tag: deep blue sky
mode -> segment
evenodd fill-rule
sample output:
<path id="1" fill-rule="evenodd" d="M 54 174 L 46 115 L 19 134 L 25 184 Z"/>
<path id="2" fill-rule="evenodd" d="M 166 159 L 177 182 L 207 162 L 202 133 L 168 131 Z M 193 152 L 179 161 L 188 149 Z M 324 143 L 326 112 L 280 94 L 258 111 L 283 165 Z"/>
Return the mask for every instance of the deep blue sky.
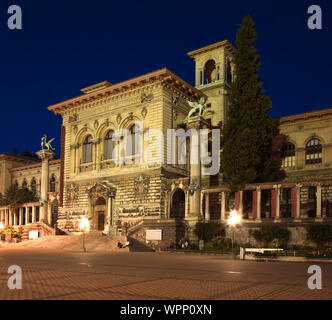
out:
<path id="1" fill-rule="evenodd" d="M 47 106 L 78 95 L 81 88 L 105 80 L 116 83 L 166 66 L 190 83 L 194 83 L 194 62 L 185 54 L 190 50 L 225 39 L 234 43 L 237 29 L 244 15 L 249 14 L 255 19 L 258 36 L 256 45 L 262 58 L 261 76 L 267 94 L 272 98 L 273 108 L 271 115 L 276 117 L 306 111 L 331 107 L 332 47 L 332 5 L 327 1 L 312 0 L 308 1 L 293 0 L 265 1 L 249 0 L 189 1 L 140 1 L 132 2 L 107 0 L 79 1 L 49 0 L 45 1 L 21 0 L 2 1 L 0 5 L 0 37 L 1 41 L 0 58 L 0 87 L 2 120 L 0 130 L 2 138 L 0 152 L 12 152 L 15 146 L 19 153 L 29 150 L 34 152 L 40 149 L 40 138 L 45 132 L 49 138 L 56 136 L 56 147 L 59 152 L 61 118 L 47 110 Z M 7 27 L 7 8 L 13 4 L 21 5 L 23 13 L 23 30 L 10 31 Z M 310 4 L 320 5 L 323 13 L 323 30 L 312 31 L 307 28 L 307 10 Z"/>

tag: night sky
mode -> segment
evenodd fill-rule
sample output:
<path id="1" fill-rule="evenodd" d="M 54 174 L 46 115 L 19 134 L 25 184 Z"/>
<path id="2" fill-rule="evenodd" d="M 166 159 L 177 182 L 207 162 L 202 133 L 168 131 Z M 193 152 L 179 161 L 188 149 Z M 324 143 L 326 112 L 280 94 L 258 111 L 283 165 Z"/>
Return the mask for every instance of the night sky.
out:
<path id="1" fill-rule="evenodd" d="M 332 49 L 332 8 L 331 1 L 300 1 L 296 0 L 280 1 L 231 0 L 207 1 L 138 1 L 134 2 L 106 0 L 83 1 L 57 0 L 38 1 L 30 0 L 0 0 L 0 37 L 1 41 L 0 58 L 1 67 L 0 76 L 1 112 L 2 118 L 0 130 L 2 138 L 0 153 L 12 152 L 15 146 L 19 154 L 27 150 L 34 153 L 40 149 L 40 138 L 45 133 L 50 137 L 56 137 L 54 145 L 59 155 L 61 117 L 47 110 L 48 106 L 80 94 L 81 88 L 106 80 L 115 83 L 159 69 L 165 66 L 190 83 L 194 85 L 194 62 L 186 55 L 188 51 L 228 38 L 234 45 L 236 32 L 244 15 L 250 14 L 255 21 L 258 35 L 256 46 L 262 58 L 261 76 L 266 93 L 271 97 L 273 105 L 271 115 L 275 117 L 307 111 L 331 107 Z M 313 4 L 320 5 L 323 13 L 323 30 L 309 30 L 307 26 L 307 8 Z M 23 14 L 23 30 L 13 30 L 7 28 L 8 7 L 14 4 L 21 6 Z"/>

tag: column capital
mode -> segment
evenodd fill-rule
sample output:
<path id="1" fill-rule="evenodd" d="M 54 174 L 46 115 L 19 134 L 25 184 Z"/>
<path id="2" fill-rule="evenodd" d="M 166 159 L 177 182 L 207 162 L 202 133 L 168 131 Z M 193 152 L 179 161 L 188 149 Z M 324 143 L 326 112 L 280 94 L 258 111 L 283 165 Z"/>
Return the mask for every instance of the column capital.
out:
<path id="1" fill-rule="evenodd" d="M 37 152 L 36 151 L 37 156 L 42 160 L 45 161 L 43 160 L 48 160 L 52 159 L 55 155 L 55 153 L 51 151 L 45 150 L 41 150 Z"/>

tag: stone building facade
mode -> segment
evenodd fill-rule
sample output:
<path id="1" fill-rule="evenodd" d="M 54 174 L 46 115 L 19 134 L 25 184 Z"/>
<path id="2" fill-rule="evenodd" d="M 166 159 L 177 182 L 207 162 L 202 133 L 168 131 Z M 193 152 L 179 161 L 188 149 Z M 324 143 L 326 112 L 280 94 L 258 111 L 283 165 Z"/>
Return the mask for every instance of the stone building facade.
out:
<path id="1" fill-rule="evenodd" d="M 57 223 L 57 228 L 67 233 L 79 231 L 79 223 L 83 216 L 89 218 L 91 231 L 101 231 L 110 235 L 124 233 L 144 241 L 147 229 L 162 229 L 163 239 L 154 243 L 159 246 L 167 246 L 170 240 L 178 240 L 184 236 L 190 234 L 195 223 L 200 220 L 209 220 L 225 222 L 231 209 L 236 208 L 243 216 L 243 228 L 238 231 L 238 237 L 244 242 L 248 241 L 248 229 L 257 227 L 263 223 L 277 222 L 289 226 L 294 231 L 293 242 L 301 241 L 304 226 L 309 223 L 328 223 L 332 214 L 332 108 L 288 116 L 280 117 L 280 135 L 275 147 L 286 174 L 284 181 L 247 185 L 243 191 L 232 193 L 222 182 L 222 173 L 212 176 L 201 176 L 198 190 L 193 192 L 198 202 L 198 211 L 193 210 L 192 179 L 194 172 L 193 165 L 169 161 L 172 156 L 170 149 L 168 129 L 188 129 L 189 124 L 186 117 L 190 109 L 188 101 L 207 100 L 202 119 L 197 120 L 201 128 L 211 129 L 221 128 L 227 117 L 228 94 L 234 71 L 232 59 L 235 49 L 229 41 L 225 40 L 187 53 L 195 62 L 195 88 L 166 68 L 115 84 L 105 81 L 82 89 L 82 95 L 47 107 L 53 113 L 62 115 L 61 142 L 61 154 L 60 159 L 50 161 L 48 210 L 52 210 L 52 219 L 47 222 L 52 227 Z M 40 190 L 41 163 L 37 160 L 8 154 L 0 156 L 0 182 L 1 194 L 11 184 Z M 38 221 L 39 203 L 25 205 L 15 213 L 8 208 L 0 207 L 1 219 L 6 224 L 28 224 Z M 130 143 L 134 155 L 128 156 L 121 147 Z M 183 145 L 175 153 L 185 152 L 188 156 L 190 150 Z M 121 136 L 121 130 L 127 130 L 132 140 L 125 136 Z"/>

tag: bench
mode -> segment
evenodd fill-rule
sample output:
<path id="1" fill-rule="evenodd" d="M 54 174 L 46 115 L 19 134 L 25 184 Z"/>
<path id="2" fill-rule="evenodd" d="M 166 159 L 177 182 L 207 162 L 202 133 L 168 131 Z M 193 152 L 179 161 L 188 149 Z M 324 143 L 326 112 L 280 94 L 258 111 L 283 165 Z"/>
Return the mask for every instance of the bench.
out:
<path id="1" fill-rule="evenodd" d="M 245 253 L 250 253 L 254 256 L 256 261 L 267 260 L 270 258 L 273 259 L 277 257 L 277 253 L 283 251 L 283 249 L 267 248 L 245 248 Z"/>

